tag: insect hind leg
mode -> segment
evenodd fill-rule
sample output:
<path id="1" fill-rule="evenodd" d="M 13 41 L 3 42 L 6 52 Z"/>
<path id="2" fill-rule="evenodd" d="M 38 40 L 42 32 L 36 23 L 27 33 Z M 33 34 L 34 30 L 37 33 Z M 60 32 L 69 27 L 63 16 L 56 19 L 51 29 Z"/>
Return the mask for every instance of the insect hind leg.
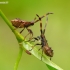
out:
<path id="1" fill-rule="evenodd" d="M 35 46 L 38 45 L 42 45 L 38 43 L 36 44 L 33 46 L 31 47 L 33 48 L 28 51 L 32 51 Z"/>
<path id="2" fill-rule="evenodd" d="M 40 36 L 36 36 L 38 37 L 33 37 L 30 39 L 24 42 L 32 42 L 39 41 L 40 40 Z"/>
<path id="3" fill-rule="evenodd" d="M 44 27 L 43 34 L 45 34 L 46 27 L 48 22 L 48 18 L 47 16 L 45 26 Z"/>
<path id="4" fill-rule="evenodd" d="M 33 36 L 33 33 L 31 29 L 27 28 L 26 28 L 30 35 L 29 41 L 30 40 L 31 40 Z"/>
<path id="5" fill-rule="evenodd" d="M 24 28 L 19 32 L 22 33 L 23 32 L 25 28 Z"/>

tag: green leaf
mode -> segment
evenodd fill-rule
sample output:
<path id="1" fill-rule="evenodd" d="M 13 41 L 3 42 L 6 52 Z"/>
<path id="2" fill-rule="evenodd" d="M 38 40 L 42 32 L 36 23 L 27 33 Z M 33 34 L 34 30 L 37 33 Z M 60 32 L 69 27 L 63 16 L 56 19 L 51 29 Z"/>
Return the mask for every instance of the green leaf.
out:
<path id="1" fill-rule="evenodd" d="M 47 64 L 46 65 L 49 69 L 50 70 L 56 70 L 56 69 Z"/>
<path id="2" fill-rule="evenodd" d="M 17 70 L 19 62 L 21 58 L 23 51 L 24 49 L 25 51 L 28 50 L 32 48 L 31 46 L 34 46 L 28 42 L 23 41 L 24 39 L 24 38 L 20 33 L 13 29 L 11 22 L 8 20 L 1 10 L 0 11 L 0 15 L 2 18 L 6 23 L 12 31 L 14 33 L 19 45 L 19 52 L 18 57 L 15 64 L 14 69 L 15 70 Z M 47 66 L 49 69 L 50 70 L 64 70 L 61 68 L 51 61 L 50 61 L 46 55 L 43 55 L 42 60 Z M 31 51 L 30 51 L 34 56 L 40 60 L 41 60 L 41 51 L 40 53 L 36 47 Z"/>

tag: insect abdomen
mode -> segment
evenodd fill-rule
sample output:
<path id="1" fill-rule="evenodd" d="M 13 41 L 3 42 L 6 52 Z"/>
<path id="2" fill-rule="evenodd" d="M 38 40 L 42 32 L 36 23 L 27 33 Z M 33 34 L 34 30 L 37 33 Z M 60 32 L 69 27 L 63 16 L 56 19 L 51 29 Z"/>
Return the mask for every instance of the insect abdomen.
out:
<path id="1" fill-rule="evenodd" d="M 21 28 L 24 27 L 24 23 L 26 22 L 16 19 L 12 20 L 11 21 L 13 26 L 17 28 Z"/>

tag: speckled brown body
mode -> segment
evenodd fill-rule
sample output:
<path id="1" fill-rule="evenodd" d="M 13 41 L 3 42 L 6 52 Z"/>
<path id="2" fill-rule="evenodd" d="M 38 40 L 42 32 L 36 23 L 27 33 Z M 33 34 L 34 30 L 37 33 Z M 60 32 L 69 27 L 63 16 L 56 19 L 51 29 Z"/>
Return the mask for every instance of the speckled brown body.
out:
<path id="1" fill-rule="evenodd" d="M 52 57 L 53 57 L 53 49 L 52 51 L 51 47 L 49 47 L 48 43 L 44 35 L 41 36 L 41 41 L 42 49 L 47 56 Z"/>
<path id="2" fill-rule="evenodd" d="M 39 21 L 40 21 L 40 19 L 36 20 L 34 18 L 34 21 L 32 22 L 21 20 L 18 18 L 11 20 L 13 26 L 17 28 L 26 28 L 30 26 L 33 26 L 34 24 L 35 23 Z M 41 19 L 50 14 L 54 14 L 52 13 L 47 13 L 47 14 L 42 16 L 41 18 L 40 16 Z"/>
<path id="3" fill-rule="evenodd" d="M 34 22 L 30 22 L 21 20 L 16 18 L 17 19 L 11 20 L 13 26 L 17 28 L 30 27 L 28 26 L 34 25 Z"/>

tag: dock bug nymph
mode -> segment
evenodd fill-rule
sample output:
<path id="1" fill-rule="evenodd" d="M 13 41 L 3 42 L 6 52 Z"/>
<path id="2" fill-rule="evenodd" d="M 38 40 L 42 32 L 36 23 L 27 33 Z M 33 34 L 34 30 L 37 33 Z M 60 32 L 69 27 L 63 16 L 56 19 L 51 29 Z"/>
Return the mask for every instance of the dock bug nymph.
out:
<path id="1" fill-rule="evenodd" d="M 37 40 L 37 41 L 40 40 L 42 42 L 40 43 L 36 43 L 33 47 L 32 45 L 32 49 L 28 51 L 31 51 L 36 45 L 40 45 L 42 47 L 38 50 L 42 49 L 42 54 L 41 59 L 42 61 L 43 52 L 48 56 L 50 57 L 50 61 L 52 56 L 53 58 L 53 51 L 51 47 L 49 47 L 48 43 L 44 34 L 45 34 L 46 24 L 47 26 L 48 16 L 46 22 L 44 29 L 45 30 L 42 30 L 42 26 L 41 17 L 40 19 L 39 15 L 36 15 L 39 17 L 40 21 L 40 29 L 41 35 L 36 37 L 34 37 L 30 40 L 27 41 L 31 41 L 33 39 L 35 40 L 31 42 L 33 42 Z"/>

